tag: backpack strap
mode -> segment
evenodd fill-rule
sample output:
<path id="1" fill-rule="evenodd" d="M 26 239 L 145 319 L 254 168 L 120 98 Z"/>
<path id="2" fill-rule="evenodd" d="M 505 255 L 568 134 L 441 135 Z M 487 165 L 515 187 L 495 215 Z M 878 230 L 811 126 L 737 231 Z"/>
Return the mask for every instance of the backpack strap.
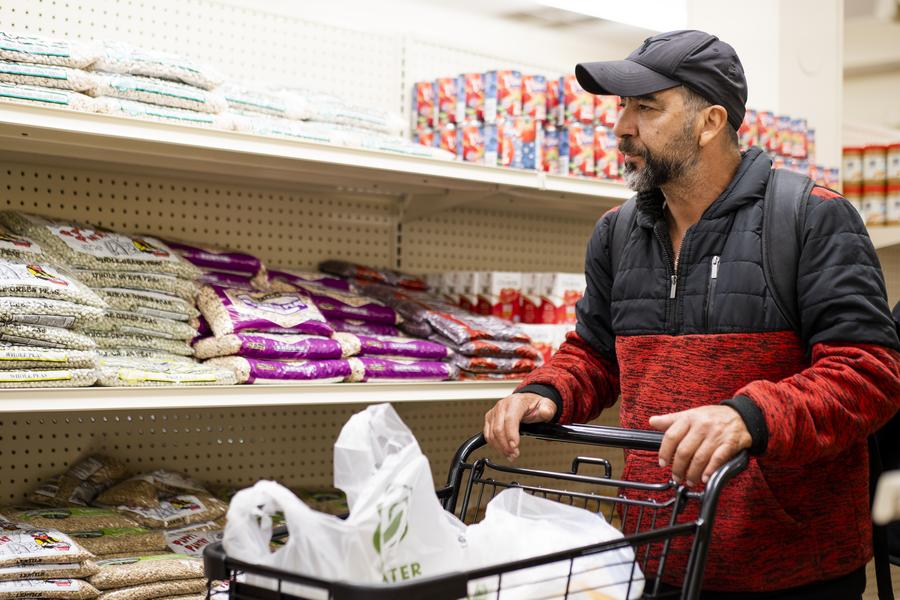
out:
<path id="1" fill-rule="evenodd" d="M 798 266 L 806 204 L 815 183 L 807 177 L 784 169 L 772 170 L 766 190 L 763 206 L 762 244 L 763 270 L 767 286 L 772 293 L 776 305 L 792 329 L 799 333 L 801 324 L 797 296 L 797 284 Z"/>
<path id="2" fill-rule="evenodd" d="M 610 245 L 611 275 L 614 279 L 617 273 L 622 254 L 636 219 L 636 196 L 633 196 L 622 204 L 617 212 L 615 220 L 612 227 L 612 237 Z"/>

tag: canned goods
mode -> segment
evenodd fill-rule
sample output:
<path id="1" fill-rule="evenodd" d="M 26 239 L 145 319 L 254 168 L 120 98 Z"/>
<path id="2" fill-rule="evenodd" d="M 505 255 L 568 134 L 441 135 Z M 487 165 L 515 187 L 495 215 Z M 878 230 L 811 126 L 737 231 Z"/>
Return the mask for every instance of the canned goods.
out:
<path id="1" fill-rule="evenodd" d="M 886 168 L 888 181 L 892 183 L 900 183 L 900 143 L 889 145 L 887 152 L 887 166 Z"/>
<path id="2" fill-rule="evenodd" d="M 887 208 L 887 223 L 894 225 L 900 224 L 900 183 L 892 183 L 887 186 L 886 200 Z"/>
<path id="3" fill-rule="evenodd" d="M 863 180 L 866 185 L 885 184 L 887 177 L 887 146 L 873 145 L 871 146 L 866 146 L 863 151 Z"/>
<path id="4" fill-rule="evenodd" d="M 484 161 L 485 148 L 484 127 L 479 121 L 469 121 L 458 127 L 457 155 L 463 160 L 467 162 L 479 163 Z"/>
<path id="5" fill-rule="evenodd" d="M 543 154 L 542 158 L 543 166 L 543 171 L 554 174 L 560 174 L 559 168 L 560 150 L 560 130 L 552 125 L 548 125 L 543 131 Z"/>
<path id="6" fill-rule="evenodd" d="M 843 181 L 850 184 L 862 184 L 863 178 L 863 148 L 859 147 L 843 147 L 842 161 Z"/>
<path id="7" fill-rule="evenodd" d="M 538 121 L 543 121 L 547 119 L 547 83 L 546 78 L 542 75 L 527 75 L 522 77 L 522 115 L 526 117 L 530 117 Z"/>
<path id="8" fill-rule="evenodd" d="M 457 103 L 458 97 L 457 88 L 458 78 L 454 77 L 448 78 L 438 78 L 435 82 L 435 105 L 436 111 L 435 124 L 435 128 L 439 128 L 449 123 L 457 123 Z"/>
<path id="9" fill-rule="evenodd" d="M 568 127 L 561 130 L 560 139 L 560 174 L 566 174 L 588 176 L 593 176 L 595 167 L 594 154 L 594 135 L 593 126 L 580 123 L 573 123 Z"/>
<path id="10" fill-rule="evenodd" d="M 868 184 L 863 187 L 862 208 L 866 225 L 884 225 L 887 219 L 886 188 L 884 184 Z"/>
<path id="11" fill-rule="evenodd" d="M 484 123 L 494 123 L 503 118 L 519 116 L 522 114 L 522 77 L 520 71 L 508 70 L 495 70 L 484 73 Z"/>

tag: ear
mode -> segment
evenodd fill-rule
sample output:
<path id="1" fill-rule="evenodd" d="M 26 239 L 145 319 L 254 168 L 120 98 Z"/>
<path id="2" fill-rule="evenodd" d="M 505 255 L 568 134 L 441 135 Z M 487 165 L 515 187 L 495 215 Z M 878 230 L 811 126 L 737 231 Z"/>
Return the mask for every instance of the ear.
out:
<path id="1" fill-rule="evenodd" d="M 718 137 L 720 132 L 727 127 L 727 112 L 725 108 L 720 105 L 714 105 L 704 109 L 700 114 L 700 129 L 699 144 L 702 148 L 709 144 Z"/>

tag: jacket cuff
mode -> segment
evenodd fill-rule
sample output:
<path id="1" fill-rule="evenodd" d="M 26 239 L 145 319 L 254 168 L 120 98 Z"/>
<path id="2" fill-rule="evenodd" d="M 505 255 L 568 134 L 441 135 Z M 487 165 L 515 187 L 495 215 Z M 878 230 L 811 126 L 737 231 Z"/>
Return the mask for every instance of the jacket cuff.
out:
<path id="1" fill-rule="evenodd" d="M 722 401 L 721 404 L 728 406 L 738 412 L 744 422 L 747 429 L 751 436 L 751 446 L 748 450 L 749 454 L 757 456 L 762 455 L 765 451 L 767 447 L 769 434 L 764 414 L 758 406 L 747 396 L 739 395 L 733 398 Z"/>
<path id="2" fill-rule="evenodd" d="M 563 403 L 561 395 L 554 387 L 544 384 L 535 383 L 529 384 L 517 389 L 514 393 L 533 393 L 551 400 L 556 404 L 556 412 L 550 423 L 557 423 L 562 412 L 562 407 Z"/>

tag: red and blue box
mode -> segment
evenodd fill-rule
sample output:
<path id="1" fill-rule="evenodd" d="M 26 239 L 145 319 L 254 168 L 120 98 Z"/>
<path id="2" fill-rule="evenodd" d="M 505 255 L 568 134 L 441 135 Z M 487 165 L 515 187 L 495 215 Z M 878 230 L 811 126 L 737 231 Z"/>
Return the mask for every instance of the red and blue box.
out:
<path id="1" fill-rule="evenodd" d="M 435 87 L 432 80 L 414 83 L 412 96 L 413 104 L 412 108 L 413 122 L 413 129 L 430 128 L 434 126 L 436 111 Z"/>
<path id="2" fill-rule="evenodd" d="M 547 118 L 547 83 L 546 78 L 542 75 L 527 75 L 522 77 L 522 115 L 540 121 L 545 121 Z"/>
<path id="3" fill-rule="evenodd" d="M 434 127 L 438 128 L 449 123 L 457 123 L 457 102 L 458 96 L 457 91 L 458 77 L 450 77 L 448 78 L 439 78 L 434 82 L 435 92 L 435 104 L 436 114 Z"/>
<path id="4" fill-rule="evenodd" d="M 590 124 L 594 122 L 595 112 L 593 95 L 582 88 L 578 82 L 575 75 L 568 75 L 560 78 L 562 117 L 562 123 L 567 126 L 576 123 Z"/>
<path id="5" fill-rule="evenodd" d="M 457 129 L 457 156 L 465 162 L 484 163 L 485 153 L 484 125 L 477 121 L 470 121 L 460 125 Z"/>
<path id="6" fill-rule="evenodd" d="M 560 174 L 567 175 L 593 176 L 595 171 L 594 134 L 594 129 L 592 125 L 576 122 L 560 130 Z"/>
<path id="7" fill-rule="evenodd" d="M 522 112 L 522 77 L 520 71 L 510 70 L 497 70 L 484 73 L 484 119 L 485 123 L 493 124 L 504 118 L 520 116 Z"/>
<path id="8" fill-rule="evenodd" d="M 484 115 L 485 94 L 483 77 L 482 73 L 466 73 L 458 76 L 456 88 L 457 94 L 457 112 L 456 123 L 462 123 L 473 121 L 484 121 Z"/>

